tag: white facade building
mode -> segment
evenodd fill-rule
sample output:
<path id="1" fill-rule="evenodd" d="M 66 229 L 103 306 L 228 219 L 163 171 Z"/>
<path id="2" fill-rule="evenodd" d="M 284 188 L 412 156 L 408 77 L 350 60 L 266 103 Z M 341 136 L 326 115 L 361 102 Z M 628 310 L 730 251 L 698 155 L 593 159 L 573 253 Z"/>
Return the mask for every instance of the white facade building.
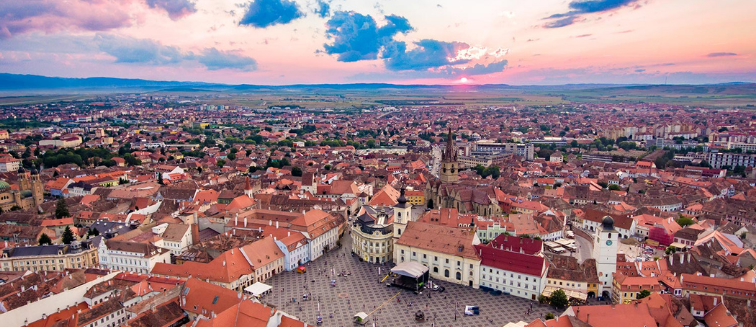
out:
<path id="1" fill-rule="evenodd" d="M 123 241 L 104 240 L 100 242 L 98 250 L 100 265 L 101 268 L 115 270 L 143 273 L 149 273 L 157 262 L 170 263 L 170 251 L 160 248 L 148 243 L 142 243 Z"/>

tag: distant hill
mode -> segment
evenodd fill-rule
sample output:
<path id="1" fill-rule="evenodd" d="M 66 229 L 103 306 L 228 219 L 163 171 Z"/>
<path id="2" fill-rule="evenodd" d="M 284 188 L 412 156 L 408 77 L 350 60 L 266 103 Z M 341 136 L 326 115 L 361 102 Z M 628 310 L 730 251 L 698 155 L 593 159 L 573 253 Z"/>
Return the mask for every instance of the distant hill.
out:
<path id="1" fill-rule="evenodd" d="M 161 81 L 99 77 L 83 78 L 68 78 L 0 73 L 0 91 L 14 91 L 18 93 L 41 91 L 66 93 L 72 91 L 104 91 L 117 90 L 121 92 L 133 91 L 190 92 L 223 91 L 228 92 L 263 92 L 267 91 L 292 92 L 344 91 L 348 90 L 369 91 L 418 89 L 441 92 L 456 90 L 513 90 L 525 92 L 562 92 L 581 91 L 608 94 L 648 92 L 661 93 L 710 94 L 740 94 L 745 91 L 750 95 L 756 88 L 756 84 L 742 83 L 733 83 L 706 85 L 629 85 L 607 84 L 582 84 L 515 86 L 504 84 L 466 85 L 413 85 L 377 83 L 327 84 L 261 85 L 241 84 L 237 85 L 214 83 L 175 81 Z"/>

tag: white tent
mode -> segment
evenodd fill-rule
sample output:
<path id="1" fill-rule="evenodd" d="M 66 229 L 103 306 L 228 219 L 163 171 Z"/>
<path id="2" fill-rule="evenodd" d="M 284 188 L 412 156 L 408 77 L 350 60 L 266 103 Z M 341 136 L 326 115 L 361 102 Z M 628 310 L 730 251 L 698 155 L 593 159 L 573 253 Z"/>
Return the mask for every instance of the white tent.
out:
<path id="1" fill-rule="evenodd" d="M 258 296 L 264 293 L 272 288 L 271 286 L 260 282 L 257 282 L 253 284 L 244 289 L 245 292 L 252 295 L 257 297 Z"/>
<path id="2" fill-rule="evenodd" d="M 391 270 L 391 272 L 399 275 L 411 277 L 415 278 L 419 278 L 429 270 L 428 267 L 416 262 L 409 261 L 400 263 Z"/>

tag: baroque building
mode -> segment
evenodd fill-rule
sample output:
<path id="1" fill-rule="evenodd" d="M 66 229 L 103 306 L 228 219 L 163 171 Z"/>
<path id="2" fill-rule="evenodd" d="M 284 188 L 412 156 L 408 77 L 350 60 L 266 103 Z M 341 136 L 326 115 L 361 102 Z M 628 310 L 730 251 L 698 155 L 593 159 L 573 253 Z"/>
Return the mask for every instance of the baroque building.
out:
<path id="1" fill-rule="evenodd" d="M 4 181 L 0 181 L 0 207 L 3 211 L 7 211 L 16 206 L 22 209 L 26 209 L 34 207 L 38 208 L 44 201 L 44 186 L 37 171 L 33 169 L 29 172 L 21 168 L 18 173 L 19 178 L 18 183 L 18 189 L 13 189 L 10 184 Z"/>
<path id="2" fill-rule="evenodd" d="M 405 190 L 402 189 L 396 204 L 392 207 L 388 206 L 375 206 L 365 205 L 355 219 L 351 226 L 352 248 L 353 254 L 359 256 L 362 260 L 374 263 L 384 263 L 392 260 L 394 244 L 399 238 L 405 229 L 407 224 L 411 219 L 411 214 L 412 204 L 408 203 L 405 194 Z"/>

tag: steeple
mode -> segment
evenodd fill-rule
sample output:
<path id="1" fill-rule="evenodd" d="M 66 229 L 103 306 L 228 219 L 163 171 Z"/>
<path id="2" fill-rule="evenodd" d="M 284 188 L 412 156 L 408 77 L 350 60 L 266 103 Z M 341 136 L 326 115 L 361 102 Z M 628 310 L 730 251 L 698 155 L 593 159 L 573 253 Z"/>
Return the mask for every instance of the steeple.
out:
<path id="1" fill-rule="evenodd" d="M 457 159 L 457 151 L 455 151 L 455 147 L 454 140 L 453 140 L 451 127 L 449 127 L 448 132 L 447 142 L 443 157 L 443 161 L 449 162 L 456 161 Z"/>
<path id="2" fill-rule="evenodd" d="M 458 176 L 458 172 L 457 153 L 453 138 L 452 137 L 452 131 L 449 127 L 448 133 L 448 137 L 446 147 L 443 154 L 442 158 L 440 175 L 440 179 L 442 183 L 457 183 L 459 178 Z"/>

